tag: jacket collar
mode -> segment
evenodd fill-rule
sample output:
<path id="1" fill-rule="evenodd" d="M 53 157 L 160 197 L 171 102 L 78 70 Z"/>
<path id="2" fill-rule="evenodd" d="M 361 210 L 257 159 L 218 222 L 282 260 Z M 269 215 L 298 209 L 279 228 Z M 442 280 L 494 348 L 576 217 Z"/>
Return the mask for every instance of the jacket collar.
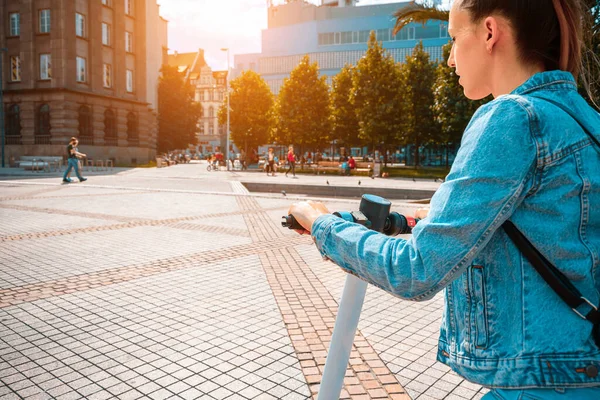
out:
<path id="1" fill-rule="evenodd" d="M 553 89 L 560 88 L 570 90 L 577 90 L 577 84 L 571 73 L 559 70 L 555 70 L 551 71 L 548 71 L 537 73 L 531 77 L 521 85 L 512 91 L 511 94 L 521 95 L 551 86 Z"/>

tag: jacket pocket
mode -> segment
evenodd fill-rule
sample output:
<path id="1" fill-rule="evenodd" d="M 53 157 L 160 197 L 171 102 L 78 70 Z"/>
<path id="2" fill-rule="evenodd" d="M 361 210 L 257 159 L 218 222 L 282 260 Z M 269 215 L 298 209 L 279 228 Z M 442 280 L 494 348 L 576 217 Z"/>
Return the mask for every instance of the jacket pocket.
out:
<path id="1" fill-rule="evenodd" d="M 471 298 L 473 314 L 472 315 L 472 326 L 475 332 L 474 339 L 474 344 L 476 348 L 486 348 L 488 345 L 488 325 L 486 305 L 484 268 L 480 265 L 473 265 L 471 269 Z"/>

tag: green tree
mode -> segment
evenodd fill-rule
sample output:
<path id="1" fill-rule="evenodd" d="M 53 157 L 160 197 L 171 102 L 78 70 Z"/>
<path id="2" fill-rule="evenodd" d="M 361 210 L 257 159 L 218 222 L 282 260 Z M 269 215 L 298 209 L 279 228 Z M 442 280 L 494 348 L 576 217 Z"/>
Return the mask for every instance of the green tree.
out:
<path id="1" fill-rule="evenodd" d="M 402 80 L 399 68 L 391 56 L 385 52 L 380 43 L 377 42 L 374 31 L 372 31 L 368 42 L 368 49 L 365 55 L 358 61 L 353 78 L 353 95 L 351 100 L 355 107 L 357 117 L 359 124 L 359 137 L 366 142 L 381 150 L 385 150 L 397 143 L 402 134 L 403 122 L 406 113 L 405 104 L 402 100 L 401 95 Z"/>
<path id="2" fill-rule="evenodd" d="M 407 105 L 408 111 L 405 117 L 405 139 L 407 143 L 411 143 L 415 145 L 415 167 L 419 167 L 419 161 L 418 152 L 421 145 L 435 141 L 436 135 L 439 131 L 431 106 L 434 102 L 433 87 L 435 80 L 435 63 L 431 62 L 428 53 L 424 51 L 421 41 L 415 47 L 411 55 L 406 57 L 405 63 L 401 67 L 404 82 L 403 99 Z"/>
<path id="3" fill-rule="evenodd" d="M 580 84 L 580 93 L 587 99 L 590 104 L 595 105 L 600 111 L 600 5 L 597 0 L 585 0 L 587 14 L 584 27 L 584 42 L 587 48 L 583 55 L 584 72 L 579 82 L 589 85 L 589 94 Z"/>
<path id="4" fill-rule="evenodd" d="M 332 137 L 340 142 L 340 145 L 348 147 L 357 146 L 362 142 L 359 136 L 359 125 L 354 105 L 352 102 L 353 88 L 353 66 L 345 65 L 337 75 L 333 79 L 331 95 L 333 133 Z"/>
<path id="5" fill-rule="evenodd" d="M 276 102 L 277 129 L 273 138 L 280 143 L 294 144 L 298 146 L 301 154 L 306 146 L 313 148 L 322 148 L 328 143 L 331 129 L 331 116 L 329 90 L 325 76 L 319 77 L 317 62 L 311 64 L 307 54 L 291 73 L 289 78 L 285 78 Z"/>
<path id="6" fill-rule="evenodd" d="M 197 124 L 202 112 L 200 105 L 194 101 L 194 87 L 190 85 L 178 71 L 174 66 L 163 66 L 161 70 L 162 74 L 159 80 L 158 91 L 158 151 L 164 152 L 176 149 L 184 149 L 190 144 L 195 145 L 197 142 Z"/>
<path id="7" fill-rule="evenodd" d="M 450 67 L 444 62 L 438 64 L 435 74 L 435 82 L 433 88 L 434 98 L 433 111 L 441 133 L 438 137 L 438 143 L 443 144 L 446 150 L 446 167 L 449 167 L 448 158 L 448 149 L 450 145 L 457 145 L 460 141 L 467 125 L 477 108 L 491 99 L 491 96 L 485 99 L 476 101 L 472 101 L 466 98 L 459 83 L 459 77 L 455 74 L 454 69 Z M 448 43 L 443 48 L 443 60 L 448 59 L 452 44 Z"/>
<path id="8" fill-rule="evenodd" d="M 249 70 L 243 72 L 239 77 L 231 81 L 230 100 L 230 138 L 239 148 L 243 148 L 247 155 L 249 148 L 255 148 L 269 141 L 273 122 L 272 116 L 274 100 L 272 93 L 263 78 L 254 71 Z M 218 110 L 219 125 L 225 125 L 227 120 L 227 98 Z"/>

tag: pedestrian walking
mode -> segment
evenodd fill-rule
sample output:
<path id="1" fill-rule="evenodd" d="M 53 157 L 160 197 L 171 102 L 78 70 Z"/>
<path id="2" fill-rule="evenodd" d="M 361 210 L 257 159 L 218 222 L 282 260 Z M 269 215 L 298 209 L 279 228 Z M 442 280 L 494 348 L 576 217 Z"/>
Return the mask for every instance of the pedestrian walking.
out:
<path id="1" fill-rule="evenodd" d="M 285 174 L 286 178 L 291 170 L 292 174 L 293 172 L 293 177 L 295 177 L 295 164 L 296 160 L 293 148 L 293 146 L 289 146 L 287 157 L 287 160 L 289 165 L 288 169 Z"/>
<path id="2" fill-rule="evenodd" d="M 67 155 L 68 165 L 63 176 L 63 182 L 68 183 L 73 182 L 68 176 L 72 168 L 75 170 L 76 175 L 80 182 L 86 181 L 88 179 L 81 176 L 79 169 L 79 158 L 86 157 L 86 154 L 78 152 L 76 149 L 79 142 L 76 137 L 72 137 L 69 142 L 67 149 Z"/>
<path id="3" fill-rule="evenodd" d="M 275 157 L 274 150 L 273 148 L 269 148 L 267 158 L 267 167 L 266 169 L 267 173 L 267 177 L 268 176 L 270 172 L 272 176 L 275 176 Z"/>
<path id="4" fill-rule="evenodd" d="M 581 55 L 587 41 L 582 37 L 584 16 L 579 0 L 456 0 L 451 7 L 448 31 L 453 43 L 448 61 L 469 99 L 481 99 L 491 94 L 494 100 L 479 108 L 468 125 L 452 169 L 431 200 L 429 213 L 413 227 L 411 240 L 388 237 L 329 214 L 321 203 L 303 202 L 292 205 L 290 212 L 313 237 L 319 251 L 346 271 L 401 298 L 423 302 L 444 289 L 445 305 L 436 358 L 470 381 L 491 388 L 485 399 L 600 400 L 600 233 L 600 115 L 579 94 L 576 80 L 582 69 Z"/>

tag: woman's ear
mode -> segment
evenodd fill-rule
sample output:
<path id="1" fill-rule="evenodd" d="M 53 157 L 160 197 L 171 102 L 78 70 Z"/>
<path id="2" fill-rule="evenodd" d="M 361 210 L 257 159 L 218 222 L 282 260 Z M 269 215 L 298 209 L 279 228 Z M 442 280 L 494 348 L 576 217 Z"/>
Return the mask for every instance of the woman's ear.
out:
<path id="1" fill-rule="evenodd" d="M 485 36 L 486 34 L 485 44 L 487 52 L 491 54 L 494 48 L 500 37 L 500 31 L 498 21 L 496 17 L 492 16 L 485 18 L 484 22 Z"/>

